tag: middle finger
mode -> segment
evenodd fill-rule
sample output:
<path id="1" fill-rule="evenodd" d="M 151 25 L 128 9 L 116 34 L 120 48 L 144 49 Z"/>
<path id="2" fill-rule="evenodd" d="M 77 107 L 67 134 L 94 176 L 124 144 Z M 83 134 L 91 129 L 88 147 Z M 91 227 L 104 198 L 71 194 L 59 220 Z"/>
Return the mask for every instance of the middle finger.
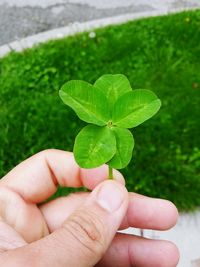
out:
<path id="1" fill-rule="evenodd" d="M 178 216 L 178 212 L 175 206 L 172 202 L 165 200 L 152 198 L 141 195 L 134 193 L 129 193 L 129 204 L 127 212 L 121 224 L 120 229 L 125 229 L 129 227 L 133 227 L 147 229 L 162 230 L 166 230 L 170 228 L 176 224 Z M 72 194 L 67 197 L 58 198 L 40 206 L 41 211 L 43 214 L 49 229 L 51 233 L 52 232 L 59 228 L 67 218 L 69 216 L 85 201 L 89 193 L 83 192 L 85 193 L 78 193 Z"/>

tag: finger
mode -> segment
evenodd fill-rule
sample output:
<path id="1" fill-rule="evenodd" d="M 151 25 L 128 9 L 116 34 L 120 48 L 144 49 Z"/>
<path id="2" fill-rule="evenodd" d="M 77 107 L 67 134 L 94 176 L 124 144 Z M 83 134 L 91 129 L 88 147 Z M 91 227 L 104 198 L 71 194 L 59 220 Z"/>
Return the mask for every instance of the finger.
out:
<path id="1" fill-rule="evenodd" d="M 89 195 L 91 193 L 81 192 L 77 192 L 79 193 L 74 193 L 69 195 L 66 197 L 60 197 L 49 202 L 41 205 L 39 207 L 49 229 L 50 233 L 54 232 L 56 229 L 60 228 L 66 219 L 76 210 L 83 204 Z"/>
<path id="2" fill-rule="evenodd" d="M 138 228 L 160 230 L 166 230 L 170 228 L 176 224 L 178 217 L 178 213 L 176 208 L 174 204 L 169 201 L 165 200 L 152 198 L 143 196 L 135 193 L 129 193 L 129 204 L 127 212 L 121 224 L 120 229 L 125 229 L 129 227 L 133 227 Z M 46 221 L 48 225 L 49 230 L 52 232 L 59 228 L 67 217 L 72 213 L 84 202 L 87 197 L 89 193 L 77 193 L 69 195 L 68 197 L 62 197 L 49 202 L 40 206 L 40 208 Z"/>
<path id="3" fill-rule="evenodd" d="M 28 202 L 37 203 L 43 202 L 56 192 L 58 184 L 62 186 L 69 187 L 79 187 L 84 186 L 90 189 L 92 189 L 103 180 L 107 179 L 108 175 L 108 171 L 106 165 L 93 169 L 89 170 L 79 168 L 75 161 L 72 153 L 54 149 L 50 149 L 41 152 L 31 157 L 20 164 L 7 174 L 0 182 L 0 186 L 5 186 L 16 192 L 21 196 Z M 119 172 L 115 171 L 114 174 L 115 179 L 120 181 L 120 182 L 124 183 L 124 180 L 122 176 Z"/>
<path id="4" fill-rule="evenodd" d="M 156 240 L 146 239 L 141 237 L 133 236 L 122 234 L 117 234 L 114 239 L 110 247 L 106 252 L 106 253 L 100 262 L 95 267 L 128 267 L 134 266 L 141 267 L 153 267 L 157 266 L 162 267 L 173 267 L 177 266 L 179 259 L 179 252 L 176 246 L 172 243 L 168 241 Z"/>
<path id="5" fill-rule="evenodd" d="M 52 267 L 57 266 L 84 267 L 93 266 L 100 260 L 112 241 L 123 217 L 124 217 L 128 204 L 128 193 L 124 186 L 117 182 L 113 181 L 104 181 L 94 189 L 87 199 L 64 223 L 62 227 L 53 233 L 42 239 L 9 253 L 10 257 L 7 261 L 8 266 L 14 266 L 13 263 L 17 260 L 22 262 L 21 266 L 45 266 Z"/>
<path id="6" fill-rule="evenodd" d="M 161 230 L 165 230 L 169 229 L 175 225 L 178 219 L 178 212 L 176 206 L 171 202 L 167 200 L 160 199 L 148 197 L 139 194 L 133 193 L 129 193 L 129 204 L 128 209 L 125 220 L 123 222 L 122 227 L 125 228 L 132 226 L 136 228 L 149 229 Z"/>
<path id="7" fill-rule="evenodd" d="M 20 247 L 21 247 L 27 244 L 24 239 L 20 236 L 18 232 L 13 229 L 12 227 L 1 220 L 0 221 L 0 253 L 4 252 L 8 250 L 13 249 Z"/>
<path id="8" fill-rule="evenodd" d="M 49 233 L 49 231 L 43 216 L 41 212 L 36 205 L 29 202 L 25 202 L 23 198 L 15 192 L 5 187 L 0 187 L 0 216 L 3 222 L 13 228 L 13 231 L 15 231 L 27 242 L 32 242 L 39 239 L 43 237 Z"/>

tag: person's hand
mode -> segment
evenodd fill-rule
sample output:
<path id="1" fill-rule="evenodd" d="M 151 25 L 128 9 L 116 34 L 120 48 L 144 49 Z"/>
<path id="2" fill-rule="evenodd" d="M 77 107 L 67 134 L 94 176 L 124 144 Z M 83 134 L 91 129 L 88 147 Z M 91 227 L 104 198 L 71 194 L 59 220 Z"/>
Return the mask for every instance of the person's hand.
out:
<path id="1" fill-rule="evenodd" d="M 124 229 L 128 227 L 162 230 L 168 229 L 176 223 L 178 215 L 177 210 L 171 202 L 165 200 L 155 199 L 132 193 L 128 193 L 124 186 L 124 179 L 118 171 L 114 172 L 115 181 L 104 181 L 107 177 L 107 165 L 92 170 L 80 169 L 75 162 L 72 153 L 56 150 L 47 150 L 37 154 L 23 162 L 6 175 L 0 182 L 0 267 L 47 267 L 89 267 L 93 266 L 104 267 L 127 267 L 131 266 L 144 267 L 173 267 L 177 265 L 179 254 L 175 245 L 169 241 L 152 240 L 132 235 L 117 233 L 117 229 Z M 44 203 L 49 197 L 55 193 L 58 185 L 69 187 L 79 187 L 83 186 L 94 190 L 90 193 L 77 193 Z"/>

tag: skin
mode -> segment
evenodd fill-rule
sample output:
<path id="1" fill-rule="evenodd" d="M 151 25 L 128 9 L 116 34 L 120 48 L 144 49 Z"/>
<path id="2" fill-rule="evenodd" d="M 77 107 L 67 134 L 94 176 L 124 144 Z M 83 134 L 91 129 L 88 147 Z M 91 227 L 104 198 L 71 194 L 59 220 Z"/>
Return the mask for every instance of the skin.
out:
<path id="1" fill-rule="evenodd" d="M 127 267 L 131 266 L 142 267 L 173 267 L 177 265 L 179 257 L 179 252 L 175 245 L 168 241 L 146 239 L 138 236 L 116 233 L 117 229 L 123 229 L 130 227 L 159 230 L 168 230 L 176 224 L 178 216 L 177 210 L 173 203 L 166 200 L 151 198 L 127 191 L 124 186 L 124 179 L 118 171 L 114 171 L 114 181 L 107 181 L 107 165 L 94 169 L 80 169 L 76 163 L 72 153 L 53 149 L 42 151 L 21 163 L 0 180 L 0 266 L 4 267 L 37 266 L 56 266 L 85 267 L 89 266 L 108 267 Z M 84 186 L 93 191 L 92 193 L 77 193 L 45 203 L 47 199 L 55 193 L 58 185 L 69 187 L 80 187 Z M 122 198 L 121 202 L 114 197 L 107 195 L 115 211 L 108 211 L 107 206 L 102 208 L 105 203 L 98 204 L 96 198 L 100 199 L 100 193 L 105 185 L 118 191 Z"/>

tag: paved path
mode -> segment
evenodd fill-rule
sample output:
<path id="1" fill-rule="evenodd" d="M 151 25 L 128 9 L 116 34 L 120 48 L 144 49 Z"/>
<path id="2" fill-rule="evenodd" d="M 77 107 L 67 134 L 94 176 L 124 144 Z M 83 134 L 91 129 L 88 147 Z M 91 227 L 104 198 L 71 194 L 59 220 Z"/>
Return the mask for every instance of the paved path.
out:
<path id="1" fill-rule="evenodd" d="M 0 0 L 0 46 L 31 35 L 52 29 L 66 26 L 75 21 L 81 22 L 101 18 L 109 17 L 122 14 L 161 10 L 168 10 L 176 8 L 187 8 L 200 7 L 200 0 L 157 0 L 81 0 L 39 0 L 41 1 L 33 0 Z"/>

